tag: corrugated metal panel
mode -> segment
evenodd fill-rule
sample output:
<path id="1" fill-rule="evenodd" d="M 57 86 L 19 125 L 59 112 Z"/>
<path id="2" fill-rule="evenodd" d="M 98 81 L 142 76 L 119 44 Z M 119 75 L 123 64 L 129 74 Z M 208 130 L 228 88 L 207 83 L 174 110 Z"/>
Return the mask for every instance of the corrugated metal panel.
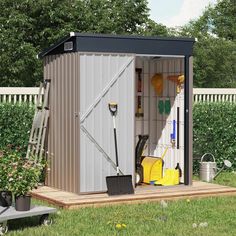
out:
<path id="1" fill-rule="evenodd" d="M 50 186 L 73 192 L 79 192 L 79 154 L 79 117 L 75 115 L 79 113 L 79 98 L 78 94 L 79 88 L 79 53 L 69 53 L 71 54 L 54 55 L 45 57 L 44 62 L 44 79 L 51 79 L 50 96 L 50 109 L 49 132 L 49 144 L 48 151 L 50 171 L 48 176 L 47 183 Z"/>
<path id="2" fill-rule="evenodd" d="M 80 54 L 80 115 L 81 125 L 87 130 L 87 134 L 81 130 L 80 137 L 81 142 L 80 157 L 80 192 L 88 192 L 107 191 L 105 177 L 116 173 L 110 162 L 105 158 L 103 153 L 98 150 L 98 144 L 111 159 L 115 164 L 115 157 L 112 118 L 108 108 L 108 103 L 112 101 L 118 103 L 117 125 L 119 161 L 121 171 L 125 174 L 134 174 L 134 57 L 129 55 L 90 54 Z M 88 133 L 96 140 L 96 145 L 87 137 Z"/>

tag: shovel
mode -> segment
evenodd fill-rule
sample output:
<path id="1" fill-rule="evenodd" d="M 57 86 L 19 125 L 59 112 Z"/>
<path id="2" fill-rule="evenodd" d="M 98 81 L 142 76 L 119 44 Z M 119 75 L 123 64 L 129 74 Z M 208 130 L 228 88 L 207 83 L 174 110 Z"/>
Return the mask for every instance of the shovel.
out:
<path id="1" fill-rule="evenodd" d="M 108 106 L 110 111 L 113 118 L 114 136 L 115 147 L 116 163 L 116 169 L 117 175 L 115 176 L 107 176 L 106 179 L 107 187 L 108 191 L 108 195 L 115 195 L 132 194 L 135 192 L 134 191 L 132 183 L 132 175 L 120 175 L 118 157 L 117 138 L 116 132 L 116 128 L 115 117 L 117 113 L 118 108 L 118 104 L 116 103 L 109 103 Z"/>

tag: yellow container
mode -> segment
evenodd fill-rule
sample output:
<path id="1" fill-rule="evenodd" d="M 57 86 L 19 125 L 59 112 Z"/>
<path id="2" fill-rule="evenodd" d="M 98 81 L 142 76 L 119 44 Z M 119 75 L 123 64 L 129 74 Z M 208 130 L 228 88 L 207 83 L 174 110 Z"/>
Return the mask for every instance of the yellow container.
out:
<path id="1" fill-rule="evenodd" d="M 162 179 L 162 173 L 163 161 L 161 158 L 155 157 L 150 157 L 148 156 L 144 158 L 142 162 L 143 172 L 143 182 L 149 184 L 150 184 L 150 181 L 157 181 L 161 179 Z"/>
<path id="2" fill-rule="evenodd" d="M 156 92 L 159 96 L 162 94 L 163 90 L 163 86 L 164 84 L 163 79 L 163 75 L 161 74 L 156 74 L 152 77 L 151 82 L 151 83 L 154 88 Z"/>
<path id="3" fill-rule="evenodd" d="M 155 182 L 156 185 L 170 186 L 174 185 L 178 185 L 179 183 L 179 170 L 171 169 L 166 169 L 164 172 L 164 177 L 160 180 Z"/>

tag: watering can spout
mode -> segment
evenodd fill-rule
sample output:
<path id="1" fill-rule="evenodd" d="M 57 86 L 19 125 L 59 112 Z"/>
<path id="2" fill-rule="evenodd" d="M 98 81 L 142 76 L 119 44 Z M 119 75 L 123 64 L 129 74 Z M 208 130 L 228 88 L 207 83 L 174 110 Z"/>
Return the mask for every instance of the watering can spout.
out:
<path id="1" fill-rule="evenodd" d="M 219 170 L 216 174 L 213 179 L 214 179 L 226 168 L 231 168 L 232 167 L 232 163 L 228 160 L 224 160 L 224 164 L 222 168 L 220 169 Z"/>

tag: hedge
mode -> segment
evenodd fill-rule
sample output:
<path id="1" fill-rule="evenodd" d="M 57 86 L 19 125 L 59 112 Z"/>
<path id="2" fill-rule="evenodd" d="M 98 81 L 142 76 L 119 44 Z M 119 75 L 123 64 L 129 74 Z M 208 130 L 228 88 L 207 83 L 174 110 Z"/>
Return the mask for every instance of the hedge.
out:
<path id="1" fill-rule="evenodd" d="M 205 153 L 210 152 L 215 156 L 218 167 L 221 167 L 224 159 L 230 160 L 233 164 L 233 168 L 236 167 L 235 163 L 236 151 L 236 104 L 231 103 L 227 102 L 221 102 L 217 103 L 198 103 L 194 105 L 193 112 L 193 150 L 194 158 L 199 158 Z M 199 159 L 196 164 L 195 160 L 194 170 L 197 171 L 198 167 Z"/>
<path id="2" fill-rule="evenodd" d="M 236 104 L 228 103 L 224 103 L 198 103 L 194 105 L 193 112 L 193 148 L 194 159 L 198 158 L 198 160 L 194 161 L 194 168 L 195 172 L 198 171 L 199 163 L 199 159 L 204 153 L 209 152 L 213 154 L 216 158 L 217 163 L 219 167 L 222 165 L 224 159 L 229 159 L 232 163 L 235 161 L 236 153 Z M 0 149 L 5 147 L 8 145 L 12 146 L 16 148 L 20 148 L 24 151 L 26 150 L 34 112 L 34 108 L 25 103 L 15 105 L 6 103 L 2 105 L 0 102 Z M 234 169 L 236 166 L 234 163 L 233 165 Z"/>
<path id="3" fill-rule="evenodd" d="M 19 149 L 23 152 L 27 151 L 26 150 L 33 119 L 34 111 L 34 107 L 33 107 L 26 103 L 19 104 L 1 103 L 0 104 L 0 149 L 4 149 L 6 146 L 14 148 Z"/>

